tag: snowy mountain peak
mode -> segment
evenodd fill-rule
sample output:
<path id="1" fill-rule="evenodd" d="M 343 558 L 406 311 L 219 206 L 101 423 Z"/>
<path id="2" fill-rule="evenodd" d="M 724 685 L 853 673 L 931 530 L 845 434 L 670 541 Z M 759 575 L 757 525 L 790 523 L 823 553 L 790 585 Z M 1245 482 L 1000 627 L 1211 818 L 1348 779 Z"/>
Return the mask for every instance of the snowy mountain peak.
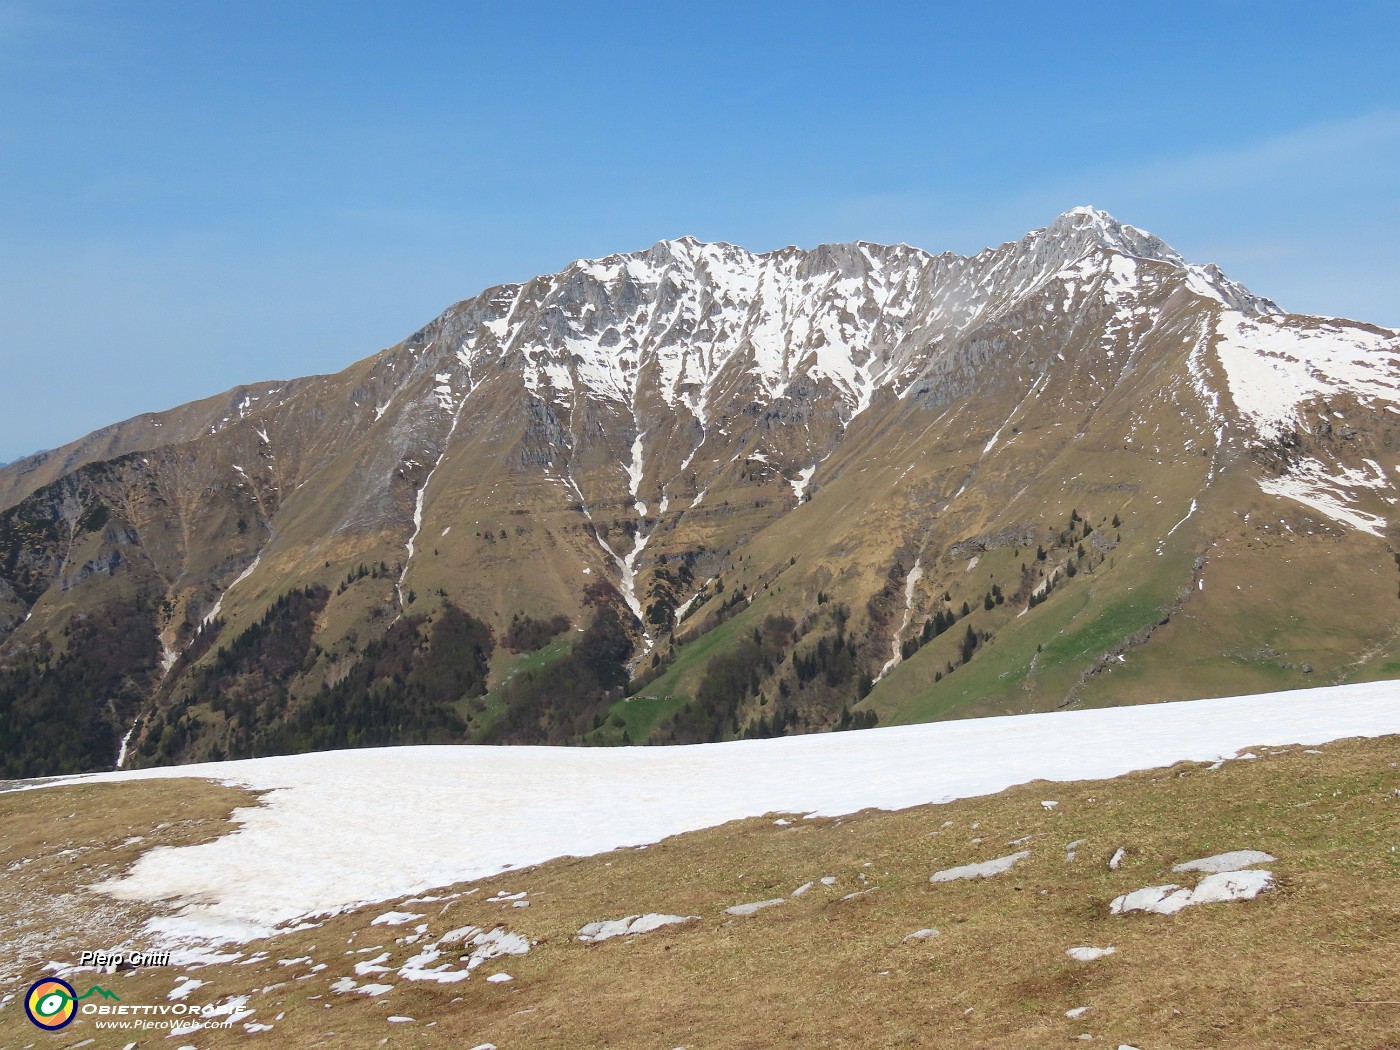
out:
<path id="1" fill-rule="evenodd" d="M 1062 214 L 1046 229 L 1032 232 L 1022 243 L 1038 240 L 1046 242 L 1065 255 L 1067 262 L 1075 262 L 1096 250 L 1106 250 L 1137 259 L 1168 264 L 1184 273 L 1188 287 L 1194 292 L 1216 300 L 1233 309 L 1252 315 L 1281 315 L 1285 312 L 1273 301 L 1255 294 L 1223 273 L 1215 263 L 1197 265 L 1188 262 L 1177 250 L 1152 233 L 1119 221 L 1109 213 L 1091 206 L 1079 206 Z"/>

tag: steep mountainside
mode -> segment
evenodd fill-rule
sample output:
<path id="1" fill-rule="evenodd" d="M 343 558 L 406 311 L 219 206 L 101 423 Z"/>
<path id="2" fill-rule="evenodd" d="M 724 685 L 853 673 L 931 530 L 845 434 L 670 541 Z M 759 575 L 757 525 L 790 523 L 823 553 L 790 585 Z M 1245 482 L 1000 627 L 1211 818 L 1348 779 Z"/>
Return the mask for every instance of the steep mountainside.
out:
<path id="1" fill-rule="evenodd" d="M 1093 209 L 1076 209 L 1021 240 L 968 257 L 863 243 L 764 254 L 685 238 L 488 291 L 455 306 L 405 341 L 336 375 L 258 386 L 123 424 L 0 470 L 0 736 L 10 775 L 106 765 L 158 762 L 397 740 L 450 739 L 619 743 L 766 735 L 973 714 L 1195 697 L 1400 674 L 1393 447 L 1400 404 L 1400 336 L 1369 325 L 1287 314 L 1210 267 L 1191 266 L 1163 242 Z M 81 706 L 88 743 L 58 764 L 23 743 L 34 725 L 76 717 L 41 699 L 39 680 Z M 100 675 L 90 665 L 97 636 L 125 655 Z"/>

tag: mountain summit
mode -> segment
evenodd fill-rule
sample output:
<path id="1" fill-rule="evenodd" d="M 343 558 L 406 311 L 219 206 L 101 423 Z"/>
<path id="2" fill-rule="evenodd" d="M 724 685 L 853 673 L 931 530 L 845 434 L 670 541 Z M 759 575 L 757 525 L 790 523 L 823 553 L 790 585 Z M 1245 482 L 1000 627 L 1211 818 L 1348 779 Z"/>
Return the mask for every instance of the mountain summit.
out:
<path id="1" fill-rule="evenodd" d="M 686 237 L 492 289 L 457 304 L 402 342 L 335 375 L 256 385 L 120 424 L 0 469 L 0 722 L 11 775 L 140 763 L 418 740 L 662 742 L 768 735 L 962 715 L 1218 695 L 1392 673 L 1400 629 L 1393 525 L 1395 416 L 1400 413 L 1400 339 L 1384 328 L 1295 315 L 1105 212 L 1077 207 L 1021 239 L 967 257 L 864 242 L 760 253 Z"/>

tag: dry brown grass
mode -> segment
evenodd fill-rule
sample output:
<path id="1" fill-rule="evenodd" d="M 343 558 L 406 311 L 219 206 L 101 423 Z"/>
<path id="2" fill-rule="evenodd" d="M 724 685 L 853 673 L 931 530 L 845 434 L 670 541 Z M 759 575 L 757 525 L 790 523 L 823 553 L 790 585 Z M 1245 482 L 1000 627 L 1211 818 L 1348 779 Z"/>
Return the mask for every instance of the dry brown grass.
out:
<path id="1" fill-rule="evenodd" d="M 1296 748 L 1212 770 L 1195 763 L 1094 783 L 1028 785 L 982 799 L 778 826 L 773 815 L 592 858 L 560 860 L 445 892 L 470 894 L 404 908 L 425 914 L 428 935 L 416 945 L 397 943 L 414 928 L 369 925 L 390 903 L 339 916 L 317 928 L 244 948 L 266 959 L 198 970 L 208 1002 L 251 992 L 256 1021 L 275 1025 L 267 1034 L 204 1031 L 179 1041 L 201 1047 L 243 1045 L 252 1038 L 277 1047 L 473 1046 L 526 1047 L 1021 1047 L 1128 1044 L 1143 1048 L 1400 1047 L 1395 961 L 1400 958 L 1400 768 L 1400 738 L 1336 743 L 1315 754 Z M 1252 902 L 1190 908 L 1174 916 L 1110 916 L 1108 901 L 1138 887 L 1195 878 L 1169 873 L 1176 862 L 1239 847 L 1275 853 L 1278 887 Z M 436 936 L 466 923 L 515 930 L 539 942 L 527 956 L 492 960 L 456 986 L 412 983 L 392 973 L 358 978 L 396 986 L 380 998 L 333 993 L 329 985 L 384 949 L 396 967 Z M 185 784 L 151 783 L 0 796 L 0 827 L 35 829 L 5 841 L 11 856 L 77 839 L 78 824 L 46 839 L 81 790 L 134 826 L 152 826 L 183 802 L 218 818 L 215 794 L 196 804 Z M 699 922 L 634 938 L 583 946 L 572 935 L 587 922 L 653 911 L 699 915 Z M 1032 856 L 1011 872 L 988 880 L 930 885 L 934 870 L 1013 852 L 1011 842 L 1029 834 Z M 164 1002 L 176 972 L 170 967 L 112 978 L 125 1002 Z M 33 1032 L 41 1045 L 125 1045 L 79 1020 L 59 1039 Z M 34 1041 L 13 1003 L 0 1012 L 0 1041 L 12 1046 Z M 722 914 L 728 905 L 779 896 L 789 900 L 746 919 Z M 1096 963 L 1076 964 L 1064 952 L 1075 945 L 1115 946 L 1117 954 Z M 486 902 L 497 889 L 529 891 L 529 909 Z M 793 899 L 792 888 L 825 875 L 839 880 Z M 51 866 L 56 885 L 71 893 L 80 881 Z M 941 936 L 905 944 L 905 934 L 933 926 Z M 1118 872 L 1105 863 L 1119 845 L 1129 852 Z M 1073 839 L 1085 840 L 1071 865 L 1062 847 Z M 483 979 L 497 970 L 514 976 L 506 985 Z M 175 1045 L 146 1033 L 140 1045 Z M 416 1018 L 412 1024 L 389 1024 L 390 1014 Z M 306 955 L 314 964 L 278 965 Z M 1064 1011 L 1089 1006 L 1078 1020 Z"/>

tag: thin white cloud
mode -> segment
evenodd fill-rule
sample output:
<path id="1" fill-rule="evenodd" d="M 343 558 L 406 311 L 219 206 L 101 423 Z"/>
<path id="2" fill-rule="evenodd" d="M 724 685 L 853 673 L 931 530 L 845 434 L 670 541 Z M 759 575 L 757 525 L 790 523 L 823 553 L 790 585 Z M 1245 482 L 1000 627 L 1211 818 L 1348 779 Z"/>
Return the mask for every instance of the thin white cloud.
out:
<path id="1" fill-rule="evenodd" d="M 835 201 L 811 202 L 825 212 L 824 224 L 842 231 L 858 228 L 857 236 L 881 239 L 888 231 L 935 251 L 947 248 L 968 251 L 1014 239 L 1072 206 L 1091 204 L 1109 209 L 1125 222 L 1146 223 L 1150 214 L 1176 216 L 1189 207 L 1216 213 L 1239 213 L 1240 194 L 1256 194 L 1251 205 L 1260 207 L 1269 199 L 1304 198 L 1336 193 L 1339 210 L 1351 205 L 1338 191 L 1376 177 L 1392 178 L 1400 145 L 1400 113 L 1382 110 L 1265 135 L 1232 146 L 1119 163 L 1090 160 L 1081 170 L 1049 172 L 1029 166 L 1021 188 L 991 202 L 977 194 L 945 187 L 854 196 Z M 1249 254 L 1294 255 L 1307 252 L 1306 240 L 1271 235 L 1250 237 Z M 1171 239 L 1175 231 L 1166 228 L 1152 231 Z"/>
<path id="2" fill-rule="evenodd" d="M 1305 167 L 1311 173 L 1329 174 L 1337 181 L 1348 181 L 1354 173 L 1356 164 L 1376 157 L 1400 144 L 1400 113 L 1382 111 L 1309 126 L 1243 144 L 1235 148 L 1206 151 L 1178 159 L 1163 160 L 1091 176 L 1087 181 L 1110 185 L 1122 195 L 1195 195 L 1223 193 L 1289 178 Z"/>

